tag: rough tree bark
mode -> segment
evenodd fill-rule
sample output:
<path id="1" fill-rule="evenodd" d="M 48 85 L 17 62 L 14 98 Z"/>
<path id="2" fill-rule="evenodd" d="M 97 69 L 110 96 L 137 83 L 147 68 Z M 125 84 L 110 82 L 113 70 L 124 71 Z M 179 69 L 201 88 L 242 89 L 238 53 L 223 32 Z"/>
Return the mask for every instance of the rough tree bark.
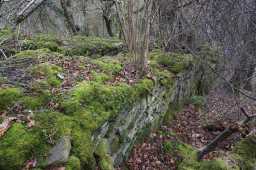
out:
<path id="1" fill-rule="evenodd" d="M 73 17 L 70 13 L 68 9 L 68 8 L 70 5 L 70 0 L 60 0 L 61 6 L 63 10 L 63 12 L 65 19 L 66 24 L 70 31 L 74 34 L 78 33 L 77 32 L 77 29 L 74 22 Z"/>
<path id="2" fill-rule="evenodd" d="M 114 1 L 110 0 L 111 1 L 101 1 L 102 5 L 102 15 L 106 25 L 107 31 L 110 37 L 113 37 L 114 36 L 112 28 L 112 20 L 111 16 L 112 8 L 114 4 Z"/>

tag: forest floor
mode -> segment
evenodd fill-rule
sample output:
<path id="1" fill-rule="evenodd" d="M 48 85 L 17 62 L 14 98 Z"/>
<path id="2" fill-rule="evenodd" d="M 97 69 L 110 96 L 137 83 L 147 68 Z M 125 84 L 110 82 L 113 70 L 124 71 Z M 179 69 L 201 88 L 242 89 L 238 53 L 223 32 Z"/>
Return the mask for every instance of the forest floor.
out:
<path id="1" fill-rule="evenodd" d="M 151 132 L 150 136 L 133 148 L 132 153 L 125 165 L 127 167 L 132 170 L 173 170 L 177 169 L 181 158 L 177 155 L 164 152 L 163 144 L 167 141 L 176 141 L 178 140 L 190 145 L 197 149 L 201 148 L 212 140 L 230 124 L 243 119 L 243 115 L 239 112 L 241 107 L 245 109 L 251 115 L 255 110 L 255 103 L 244 99 L 242 102 L 234 97 L 234 95 L 228 93 L 222 89 L 214 89 L 208 94 L 205 105 L 203 109 L 198 109 L 194 106 L 190 104 L 185 106 L 182 110 L 177 113 L 174 119 L 162 126 L 158 130 Z M 224 157 L 231 150 L 233 146 L 242 136 L 238 133 L 234 133 L 232 136 L 220 143 L 215 150 L 204 156 L 203 160 L 212 160 L 219 157 Z M 209 129 L 210 125 L 214 125 L 215 129 Z"/>

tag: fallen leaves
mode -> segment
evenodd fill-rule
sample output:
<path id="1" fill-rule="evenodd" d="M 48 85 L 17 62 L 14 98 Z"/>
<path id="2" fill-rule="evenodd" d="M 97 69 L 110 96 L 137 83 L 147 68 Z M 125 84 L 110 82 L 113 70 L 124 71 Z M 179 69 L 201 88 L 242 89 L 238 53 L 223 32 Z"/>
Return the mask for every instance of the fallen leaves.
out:
<path id="1" fill-rule="evenodd" d="M 8 130 L 11 126 L 14 121 L 18 119 L 15 117 L 7 117 L 9 118 L 5 118 L 4 120 L 0 125 L 0 137 L 2 137 Z"/>
<path id="2" fill-rule="evenodd" d="M 35 126 L 35 121 L 31 115 L 25 115 L 27 116 L 20 114 L 19 114 L 14 117 L 6 117 L 6 115 L 2 116 L 3 120 L 4 119 L 3 121 L 0 125 L 0 138 L 7 132 L 10 127 L 11 129 L 12 124 L 15 122 L 21 122 L 26 123 L 28 128 L 33 128 L 31 127 Z"/>
<path id="3" fill-rule="evenodd" d="M 36 167 L 37 163 L 37 160 L 35 159 L 30 159 L 32 160 L 28 160 L 25 164 L 25 167 L 21 170 L 30 170 Z"/>

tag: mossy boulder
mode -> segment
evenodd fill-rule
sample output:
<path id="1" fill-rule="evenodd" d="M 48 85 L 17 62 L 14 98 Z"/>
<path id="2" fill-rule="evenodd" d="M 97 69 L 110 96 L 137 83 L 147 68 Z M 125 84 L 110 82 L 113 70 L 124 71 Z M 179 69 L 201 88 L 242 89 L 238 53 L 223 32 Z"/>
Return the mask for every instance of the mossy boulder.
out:
<path id="1" fill-rule="evenodd" d="M 61 138 L 58 142 L 50 151 L 49 157 L 47 159 L 47 164 L 50 165 L 58 165 L 65 164 L 68 160 L 71 148 L 71 145 L 70 136 L 63 136 L 65 137 L 61 137 Z"/>

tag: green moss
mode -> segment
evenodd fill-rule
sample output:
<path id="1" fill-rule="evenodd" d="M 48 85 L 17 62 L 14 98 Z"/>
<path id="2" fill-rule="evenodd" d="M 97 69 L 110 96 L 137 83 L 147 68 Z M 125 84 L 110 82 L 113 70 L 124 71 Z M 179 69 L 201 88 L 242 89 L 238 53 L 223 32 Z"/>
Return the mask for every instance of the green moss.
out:
<path id="1" fill-rule="evenodd" d="M 112 162 L 112 158 L 109 156 L 105 156 L 103 160 L 102 158 L 99 163 L 100 168 L 103 170 L 114 170 L 113 163 Z"/>
<path id="2" fill-rule="evenodd" d="M 122 141 L 118 138 L 120 137 L 115 136 L 112 142 L 111 143 L 110 148 L 112 152 L 117 152 L 120 147 Z"/>
<path id="3" fill-rule="evenodd" d="M 82 105 L 79 100 L 74 97 L 72 97 L 72 98 L 64 100 L 61 104 L 61 109 L 62 107 L 63 112 L 69 115 L 70 115 L 75 112 L 80 111 L 83 109 Z"/>
<path id="4" fill-rule="evenodd" d="M 72 128 L 74 124 L 73 119 L 61 113 L 56 112 L 52 112 L 48 111 L 49 112 L 44 112 L 38 113 L 35 115 L 35 119 L 37 123 L 36 126 L 37 127 L 39 128 L 45 138 L 45 140 L 46 142 L 51 135 L 51 141 L 55 142 L 60 138 L 63 136 L 70 136 L 71 134 Z"/>
<path id="5" fill-rule="evenodd" d="M 45 104 L 47 102 L 43 100 L 46 100 L 39 97 L 26 96 L 21 99 L 21 103 L 25 106 L 26 109 L 35 110 L 39 108 Z"/>
<path id="6" fill-rule="evenodd" d="M 99 165 L 102 170 L 114 170 L 113 163 L 112 159 L 108 153 L 109 151 L 108 145 L 106 140 L 102 139 L 104 140 L 101 140 L 97 147 L 95 151 L 95 153 L 99 158 Z"/>
<path id="7" fill-rule="evenodd" d="M 141 80 L 137 83 L 135 84 L 133 88 L 135 89 L 135 98 L 142 97 L 144 97 L 150 93 L 151 93 L 154 86 L 154 82 L 152 80 L 148 79 L 143 79 Z"/>
<path id="8" fill-rule="evenodd" d="M 81 161 L 81 165 L 93 169 L 91 166 L 95 166 L 95 162 L 93 154 L 93 147 L 94 145 L 91 141 L 91 134 L 96 130 L 104 123 L 108 120 L 114 117 L 119 113 L 133 104 L 137 100 L 149 93 L 152 89 L 154 84 L 151 80 L 145 79 L 132 86 L 125 84 L 111 85 L 93 81 L 89 82 L 82 82 L 75 86 L 68 96 L 61 105 L 64 112 L 71 117 L 75 123 L 75 127 L 72 131 L 72 143 L 74 146 L 73 152 Z M 108 170 L 110 166 L 108 163 L 110 159 L 107 155 L 100 162 L 101 166 Z"/>
<path id="9" fill-rule="evenodd" d="M 106 120 L 105 116 L 115 115 L 123 109 L 130 105 L 137 99 L 142 96 L 144 96 L 150 92 L 153 88 L 153 84 L 152 80 L 145 79 L 133 86 L 130 86 L 126 84 L 121 84 L 113 86 L 111 85 L 106 85 L 96 82 L 83 82 L 73 89 L 70 99 L 64 101 L 65 108 L 79 108 L 79 106 L 85 106 L 89 112 L 93 112 L 94 116 L 90 117 L 101 117 L 102 121 Z M 67 112 L 74 109 L 69 109 Z"/>
<path id="10" fill-rule="evenodd" d="M 106 74 L 101 72 L 102 73 L 98 73 L 94 71 L 93 70 L 91 74 L 92 76 L 92 80 L 97 82 L 104 83 L 112 78 L 110 77 L 112 76 L 110 76 Z"/>
<path id="11" fill-rule="evenodd" d="M 24 165 L 25 161 L 26 161 L 32 157 L 40 145 L 40 139 L 23 125 L 19 123 L 15 123 L 8 131 L 4 137 L 0 139 L 0 169 L 11 170 L 17 169 L 21 169 Z"/>
<path id="12" fill-rule="evenodd" d="M 81 167 L 82 167 L 85 169 L 96 169 L 96 164 L 93 153 L 94 145 L 91 140 L 91 135 L 90 131 L 80 129 L 82 128 L 78 126 L 72 131 L 72 143 L 73 147 L 72 148 L 72 152 L 80 159 L 81 163 Z"/>
<path id="13" fill-rule="evenodd" d="M 121 64 L 118 60 L 116 60 L 109 58 L 100 58 L 102 59 L 93 60 L 93 64 L 96 64 L 99 68 L 100 69 L 105 73 L 109 75 L 115 75 L 119 73 L 122 69 L 123 68 Z"/>
<path id="14" fill-rule="evenodd" d="M 165 53 L 160 50 L 154 50 L 150 55 L 150 63 L 151 67 L 155 67 L 159 65 L 167 69 L 173 73 L 177 74 L 185 70 L 192 64 L 193 60 L 193 59 L 192 55 L 188 54 L 172 53 Z"/>
<path id="15" fill-rule="evenodd" d="M 173 53 L 172 53 L 168 55 L 163 55 L 158 58 L 157 61 L 159 64 L 163 66 L 168 68 L 171 72 L 176 73 L 176 74 L 181 72 L 188 68 L 192 61 L 192 57 L 189 55 Z"/>
<path id="16" fill-rule="evenodd" d="M 179 163 L 178 161 L 178 169 L 181 170 L 224 170 L 228 170 L 228 168 L 226 164 L 223 160 L 219 160 L 203 161 L 197 161 L 197 154 L 196 150 L 189 145 L 182 143 L 178 141 L 166 141 L 168 142 L 164 142 L 162 145 L 163 150 L 165 153 L 172 154 L 181 158 Z"/>
<path id="17" fill-rule="evenodd" d="M 178 143 L 174 142 L 167 141 L 163 143 L 162 146 L 164 152 L 166 153 L 170 153 L 176 149 L 176 144 Z"/>
<path id="18" fill-rule="evenodd" d="M 55 35 L 43 34 L 39 34 L 32 37 L 28 38 L 27 37 L 24 41 L 23 39 L 22 48 L 25 50 L 35 50 L 45 48 L 55 52 L 60 51 L 60 47 L 62 44 L 63 43 L 54 36 Z"/>
<path id="19" fill-rule="evenodd" d="M 55 65 L 48 63 L 44 63 L 37 65 L 33 67 L 30 71 L 33 76 L 37 78 L 40 78 L 40 81 L 38 81 L 33 85 L 37 86 L 37 85 L 39 86 L 35 88 L 37 88 L 46 87 L 42 89 L 44 89 L 47 88 L 61 86 L 59 85 L 63 82 L 62 81 L 58 76 L 59 73 L 62 72 L 62 68 L 59 67 Z M 43 77 L 44 79 L 41 78 Z"/>
<path id="20" fill-rule="evenodd" d="M 107 39 L 96 37 L 76 36 L 75 36 L 68 40 L 67 39 L 67 43 L 71 45 L 68 47 L 62 48 L 62 52 L 66 55 L 72 56 L 75 55 L 93 55 L 98 54 L 103 55 L 112 51 L 114 51 L 118 50 L 119 47 L 117 46 L 120 44 L 120 40 L 114 39 Z"/>
<path id="21" fill-rule="evenodd" d="M 41 48 L 43 49 L 30 50 L 26 50 L 18 52 L 15 56 L 15 57 L 20 58 L 34 58 L 49 57 L 55 57 L 60 56 L 60 54 L 51 52 L 50 50 L 46 48 Z"/>
<path id="22" fill-rule="evenodd" d="M 160 68 L 157 68 L 153 69 L 153 72 L 157 79 L 157 80 L 160 84 L 161 85 L 162 85 L 168 89 L 171 89 L 169 88 L 173 87 L 174 83 L 174 78 L 172 77 L 174 77 L 173 73 L 170 72 L 170 71 Z"/>
<path id="23" fill-rule="evenodd" d="M 249 170 L 253 169 L 256 165 L 256 149 L 255 142 L 252 141 L 255 141 L 256 137 L 254 137 L 252 136 L 245 139 L 244 139 L 237 144 L 234 148 L 233 152 L 233 156 L 238 163 L 238 165 L 241 169 L 245 170 Z"/>
<path id="24" fill-rule="evenodd" d="M 2 111 L 6 109 L 10 106 L 14 104 L 16 102 L 22 97 L 22 93 L 20 89 L 16 88 L 0 88 L 0 111 Z"/>
<path id="25" fill-rule="evenodd" d="M 81 167 L 79 158 L 78 158 L 74 156 L 70 156 L 69 160 L 68 161 L 66 166 L 66 170 L 81 170 Z"/>
<path id="26" fill-rule="evenodd" d="M 101 157 L 104 157 L 107 153 L 108 155 L 109 150 L 107 140 L 106 139 L 102 139 L 99 143 L 95 151 L 95 155 L 96 154 Z"/>
<path id="27" fill-rule="evenodd" d="M 201 96 L 192 96 L 188 102 L 196 106 L 197 107 L 202 107 L 205 103 L 206 102 L 205 99 L 206 101 L 205 97 Z"/>

